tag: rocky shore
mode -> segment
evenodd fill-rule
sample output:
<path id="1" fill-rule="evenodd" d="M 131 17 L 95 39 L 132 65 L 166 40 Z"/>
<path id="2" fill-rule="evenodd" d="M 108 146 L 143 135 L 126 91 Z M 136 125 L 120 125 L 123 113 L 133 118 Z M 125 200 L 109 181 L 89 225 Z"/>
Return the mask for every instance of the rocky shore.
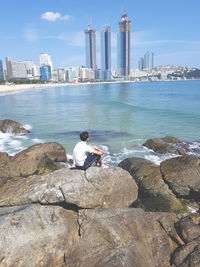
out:
<path id="1" fill-rule="evenodd" d="M 149 140 L 143 145 L 150 146 L 155 152 L 158 146 L 160 153 L 173 149 L 177 157 L 164 161 L 158 166 L 147 160 L 139 158 L 128 158 L 121 162 L 118 167 L 103 169 L 96 167 L 91 167 L 86 171 L 66 168 L 65 164 L 67 160 L 65 148 L 56 142 L 34 145 L 24 150 L 12 157 L 1 150 L 0 155 L 0 266 L 125 266 L 146 267 L 171 266 L 175 267 L 200 266 L 200 215 L 199 211 L 200 193 L 200 158 L 187 153 L 189 148 L 179 140 L 173 137 L 166 137 L 162 139 Z M 5 125 L 16 134 L 29 134 L 15 130 L 15 124 L 21 130 L 21 126 L 12 122 L 12 126 L 8 127 L 9 122 L 0 121 L 0 131 L 5 130 Z M 191 208 L 196 212 L 191 214 Z"/>

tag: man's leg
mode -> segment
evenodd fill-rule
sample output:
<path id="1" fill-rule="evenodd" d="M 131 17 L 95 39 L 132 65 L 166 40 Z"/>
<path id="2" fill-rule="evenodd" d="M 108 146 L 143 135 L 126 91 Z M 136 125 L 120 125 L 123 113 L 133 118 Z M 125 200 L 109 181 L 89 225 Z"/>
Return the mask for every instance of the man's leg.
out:
<path id="1" fill-rule="evenodd" d="M 83 166 L 85 170 L 91 166 L 94 162 L 99 162 L 100 159 L 101 161 L 101 156 L 94 154 L 90 153 L 87 157 L 84 163 L 84 166 Z"/>

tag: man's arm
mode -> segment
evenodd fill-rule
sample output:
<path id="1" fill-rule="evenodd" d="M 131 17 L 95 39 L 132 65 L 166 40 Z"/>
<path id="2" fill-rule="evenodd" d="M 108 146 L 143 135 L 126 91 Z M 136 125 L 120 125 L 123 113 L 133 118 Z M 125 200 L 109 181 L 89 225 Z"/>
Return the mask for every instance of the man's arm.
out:
<path id="1" fill-rule="evenodd" d="M 95 150 L 91 153 L 98 155 L 100 155 L 100 156 L 104 154 L 104 151 L 103 151 L 96 147 L 91 145 L 89 145 L 90 147 L 94 149 Z"/>

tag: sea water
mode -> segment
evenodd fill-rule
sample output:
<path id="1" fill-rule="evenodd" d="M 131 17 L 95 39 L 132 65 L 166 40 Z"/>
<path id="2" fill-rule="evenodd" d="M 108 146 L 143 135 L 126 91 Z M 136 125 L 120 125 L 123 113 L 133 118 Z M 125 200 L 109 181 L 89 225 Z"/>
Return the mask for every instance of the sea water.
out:
<path id="1" fill-rule="evenodd" d="M 143 144 L 147 139 L 155 137 L 174 136 L 189 144 L 192 150 L 192 154 L 200 156 L 200 81 L 179 81 L 175 82 L 119 83 L 86 84 L 57 87 L 52 87 L 40 89 L 33 89 L 8 93 L 0 93 L 0 120 L 7 119 L 11 119 L 19 122 L 31 131 L 29 135 L 15 136 L 10 133 L 5 134 L 0 132 L 0 152 L 4 151 L 12 155 L 36 143 L 51 142 L 57 142 L 63 145 L 69 158 L 72 154 L 73 148 L 79 140 L 79 132 L 87 130 L 90 135 L 90 143 L 97 146 L 105 151 L 103 158 L 107 164 L 115 166 L 124 159 L 133 156 L 146 158 L 158 164 L 163 160 L 167 158 L 174 157 L 174 155 L 159 155 L 144 147 Z"/>

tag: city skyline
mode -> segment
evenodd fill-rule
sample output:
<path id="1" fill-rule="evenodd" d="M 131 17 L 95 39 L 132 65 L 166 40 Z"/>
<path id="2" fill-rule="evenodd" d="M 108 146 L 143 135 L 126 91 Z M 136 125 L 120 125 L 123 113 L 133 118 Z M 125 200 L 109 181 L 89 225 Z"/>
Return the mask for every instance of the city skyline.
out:
<path id="1" fill-rule="evenodd" d="M 155 61 L 157 66 L 162 65 L 182 65 L 200 68 L 200 55 L 199 12 L 200 3 L 198 0 L 184 1 L 175 1 L 170 0 L 160 5 L 158 0 L 146 1 L 132 0 L 122 1 L 107 1 L 103 0 L 94 4 L 91 0 L 82 1 L 78 1 L 76 6 L 72 1 L 61 0 L 53 1 L 42 0 L 39 5 L 35 2 L 30 2 L 28 6 L 24 0 L 19 1 L 10 0 L 1 2 L 1 9 L 2 13 L 1 18 L 4 27 L 1 27 L 1 42 L 0 57 L 5 66 L 5 56 L 12 57 L 14 61 L 27 60 L 33 60 L 39 66 L 39 57 L 40 53 L 47 53 L 52 55 L 52 60 L 55 68 L 60 67 L 67 67 L 75 65 L 85 65 L 85 49 L 84 30 L 90 22 L 96 31 L 96 42 L 97 66 L 101 67 L 100 44 L 100 32 L 105 24 L 109 25 L 111 30 L 112 65 L 112 69 L 117 69 L 117 44 L 118 22 L 120 19 L 120 13 L 128 13 L 128 17 L 132 21 L 131 28 L 131 68 L 137 68 L 139 58 L 148 51 L 154 51 L 156 56 Z"/>

